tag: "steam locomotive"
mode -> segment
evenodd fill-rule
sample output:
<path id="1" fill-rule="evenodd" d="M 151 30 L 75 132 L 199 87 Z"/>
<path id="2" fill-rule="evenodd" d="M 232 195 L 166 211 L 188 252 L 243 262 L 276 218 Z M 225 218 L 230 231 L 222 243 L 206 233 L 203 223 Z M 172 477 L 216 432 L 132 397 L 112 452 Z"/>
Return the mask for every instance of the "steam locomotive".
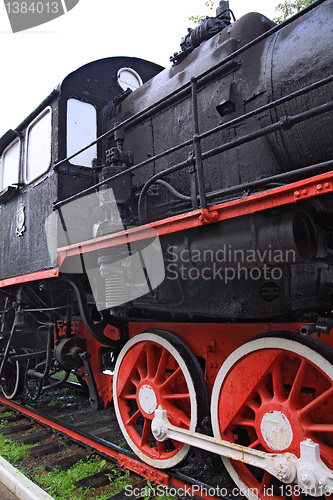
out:
<path id="1" fill-rule="evenodd" d="M 249 498 L 265 499 L 269 487 L 276 497 L 299 493 L 317 497 L 333 492 L 333 370 L 332 366 L 333 246 L 332 38 L 333 0 L 319 0 L 279 26 L 260 14 L 250 13 L 235 22 L 227 1 L 221 1 L 215 18 L 209 18 L 182 39 L 181 51 L 172 56 L 172 65 L 167 69 L 138 58 L 114 57 L 91 62 L 70 74 L 15 130 L 9 130 L 0 140 L 1 167 L 0 218 L 2 241 L 0 252 L 1 349 L 0 382 L 3 395 L 12 400 L 22 392 L 32 399 L 66 382 L 71 373 L 88 386 L 92 406 L 97 409 L 113 401 L 118 422 L 128 444 L 143 461 L 160 469 L 181 465 L 192 445 L 220 455 L 233 480 Z"/>

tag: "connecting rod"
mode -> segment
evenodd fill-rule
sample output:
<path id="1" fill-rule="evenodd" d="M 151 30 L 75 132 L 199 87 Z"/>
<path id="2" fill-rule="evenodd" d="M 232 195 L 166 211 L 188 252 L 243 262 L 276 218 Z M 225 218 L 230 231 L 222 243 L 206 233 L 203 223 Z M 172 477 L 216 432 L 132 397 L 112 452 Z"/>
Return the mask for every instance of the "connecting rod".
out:
<path id="1" fill-rule="evenodd" d="M 288 484 L 294 483 L 298 484 L 302 491 L 313 496 L 320 496 L 326 493 L 333 493 L 333 472 L 321 461 L 319 445 L 308 439 L 300 443 L 300 459 L 290 453 L 270 453 L 255 449 L 187 430 L 173 425 L 169 422 L 166 411 L 160 405 L 155 411 L 151 429 L 156 441 L 163 441 L 169 439 L 184 443 L 230 459 L 263 469 L 282 482 Z"/>

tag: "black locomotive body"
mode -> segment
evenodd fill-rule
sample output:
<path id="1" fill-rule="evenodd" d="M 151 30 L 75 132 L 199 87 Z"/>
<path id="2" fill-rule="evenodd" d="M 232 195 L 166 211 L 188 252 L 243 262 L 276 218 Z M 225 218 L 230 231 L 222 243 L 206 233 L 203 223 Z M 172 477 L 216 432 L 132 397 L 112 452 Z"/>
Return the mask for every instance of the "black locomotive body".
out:
<path id="1" fill-rule="evenodd" d="M 23 123 L 0 138 L 1 170 L 0 214 L 2 241 L 0 249 L 1 357 L 0 371 L 2 394 L 13 399 L 22 391 L 32 399 L 66 381 L 71 372 L 87 382 L 93 406 L 113 400 L 119 425 L 130 447 L 146 462 L 160 468 L 176 466 L 186 457 L 189 448 L 185 435 L 179 440 L 163 431 L 158 411 L 165 410 L 171 425 L 194 432 L 209 415 L 215 438 L 280 455 L 288 474 L 275 465 L 273 470 L 250 461 L 240 464 L 234 456 L 222 453 L 228 471 L 249 498 L 276 480 L 299 488 L 306 494 L 332 493 L 332 488 L 325 475 L 325 490 L 320 490 L 325 472 L 317 458 L 294 465 L 306 437 L 321 445 L 323 463 L 332 469 L 332 401 L 326 398 L 332 384 L 332 336 L 333 277 L 332 164 L 333 151 L 332 0 L 319 0 L 281 26 L 254 12 L 232 23 L 228 2 L 221 1 L 217 16 L 208 20 L 182 40 L 182 51 L 172 57 L 173 65 L 166 69 L 141 59 L 118 57 L 92 62 L 70 74 Z M 302 467 L 314 467 L 316 478 L 306 481 Z M 62 368 L 65 376 L 54 383 L 52 376 Z M 305 418 L 300 410 L 310 405 L 309 416 Z M 266 470 L 263 477 L 248 464 Z"/>

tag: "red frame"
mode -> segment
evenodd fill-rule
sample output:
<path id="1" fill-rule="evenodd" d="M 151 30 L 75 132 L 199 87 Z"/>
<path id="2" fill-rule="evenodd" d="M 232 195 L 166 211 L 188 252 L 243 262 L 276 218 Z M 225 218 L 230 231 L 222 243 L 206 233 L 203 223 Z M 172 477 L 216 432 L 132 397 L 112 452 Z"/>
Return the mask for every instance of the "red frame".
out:
<path id="1" fill-rule="evenodd" d="M 212 223 L 258 212 L 272 208 L 290 204 L 325 194 L 332 193 L 333 189 L 333 170 L 304 180 L 295 182 L 287 185 L 251 195 L 245 198 L 241 198 L 213 206 L 209 210 L 203 209 L 192 211 L 116 233 L 91 240 L 63 247 L 58 249 L 58 263 L 60 267 L 66 258 L 77 255 L 95 251 L 101 249 L 133 242 L 151 237 L 154 229 L 154 234 L 160 236 L 192 228 L 199 227 L 205 224 Z"/>

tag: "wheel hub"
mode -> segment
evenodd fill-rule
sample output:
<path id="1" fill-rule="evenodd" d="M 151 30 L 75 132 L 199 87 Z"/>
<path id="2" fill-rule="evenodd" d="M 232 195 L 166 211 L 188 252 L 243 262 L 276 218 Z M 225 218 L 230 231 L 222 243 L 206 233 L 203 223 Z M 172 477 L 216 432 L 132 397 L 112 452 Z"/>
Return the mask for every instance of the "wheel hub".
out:
<path id="1" fill-rule="evenodd" d="M 293 433 L 291 425 L 288 419 L 285 414 L 280 411 L 269 411 L 264 414 L 261 420 L 260 427 L 261 434 L 264 441 L 269 448 L 275 451 L 281 451 L 287 449 L 291 444 L 293 440 Z"/>
<path id="2" fill-rule="evenodd" d="M 143 384 L 139 390 L 138 395 L 138 402 L 143 412 L 144 412 L 149 415 L 152 415 L 155 411 L 157 407 L 157 398 L 153 388 L 149 385 L 147 384 Z"/>

